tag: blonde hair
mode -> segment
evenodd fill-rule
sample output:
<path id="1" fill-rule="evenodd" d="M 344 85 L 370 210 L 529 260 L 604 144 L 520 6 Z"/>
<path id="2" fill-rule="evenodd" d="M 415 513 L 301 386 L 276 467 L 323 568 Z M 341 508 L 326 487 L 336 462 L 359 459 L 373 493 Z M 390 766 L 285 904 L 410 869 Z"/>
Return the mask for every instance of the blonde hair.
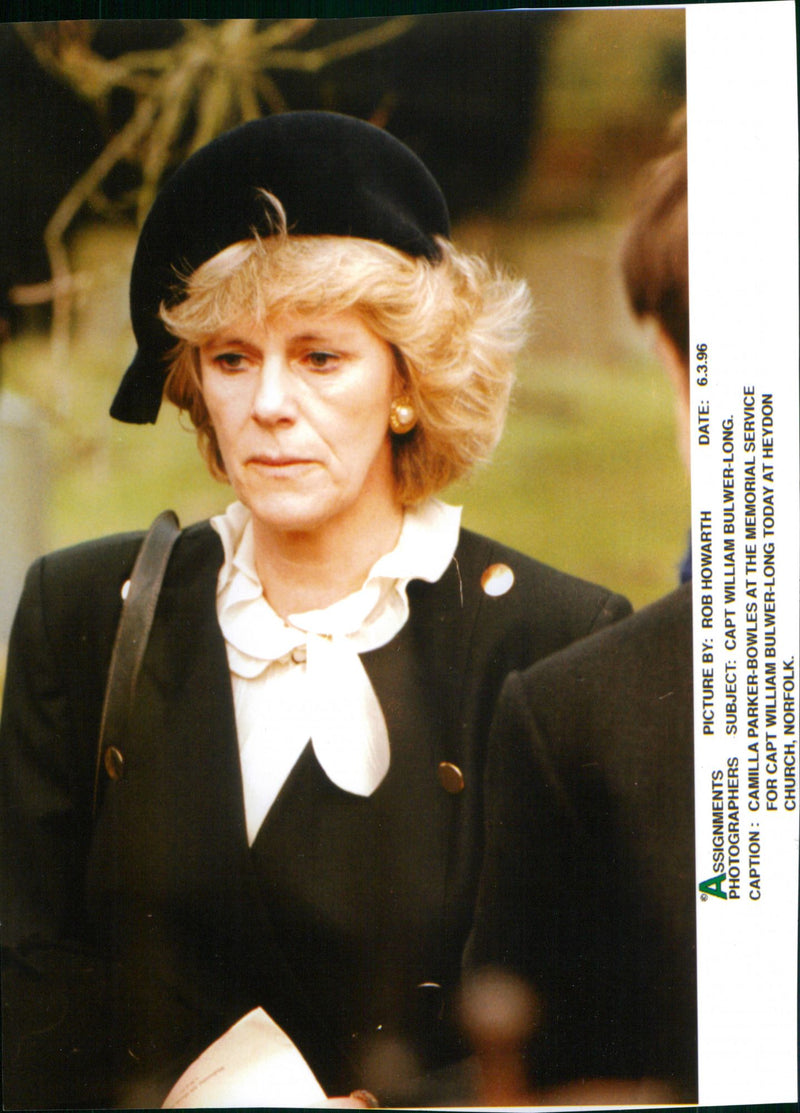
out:
<path id="1" fill-rule="evenodd" d="M 410 256 L 378 242 L 349 237 L 289 235 L 277 204 L 279 226 L 275 233 L 231 245 L 200 266 L 182 283 L 183 300 L 170 309 L 162 303 L 160 318 L 179 341 L 171 355 L 164 396 L 188 414 L 197 431 L 200 448 L 213 475 L 225 480 L 225 468 L 203 398 L 197 349 L 207 339 L 245 316 L 261 322 L 282 311 L 335 313 L 355 309 L 368 326 L 394 348 L 398 371 L 419 418 L 411 433 L 392 437 L 395 477 L 400 501 L 409 505 L 444 488 L 490 456 L 502 432 L 513 378 L 513 361 L 526 336 L 531 300 L 525 282 L 510 279 L 479 257 L 458 251 L 450 242 L 440 238 L 441 260 L 434 262 Z"/>

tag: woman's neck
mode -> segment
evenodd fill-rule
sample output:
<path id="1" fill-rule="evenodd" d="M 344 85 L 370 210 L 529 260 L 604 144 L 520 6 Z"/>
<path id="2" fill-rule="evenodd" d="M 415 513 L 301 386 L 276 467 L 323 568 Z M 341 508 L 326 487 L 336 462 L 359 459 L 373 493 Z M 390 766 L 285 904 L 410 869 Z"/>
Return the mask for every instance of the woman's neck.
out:
<path id="1" fill-rule="evenodd" d="M 264 530 L 254 517 L 254 533 L 256 568 L 270 606 L 281 617 L 327 607 L 363 586 L 372 564 L 396 545 L 403 524 L 403 508 L 397 503 L 382 513 L 368 519 L 362 515 L 354 522 L 328 523 L 326 529 L 303 532 Z"/>

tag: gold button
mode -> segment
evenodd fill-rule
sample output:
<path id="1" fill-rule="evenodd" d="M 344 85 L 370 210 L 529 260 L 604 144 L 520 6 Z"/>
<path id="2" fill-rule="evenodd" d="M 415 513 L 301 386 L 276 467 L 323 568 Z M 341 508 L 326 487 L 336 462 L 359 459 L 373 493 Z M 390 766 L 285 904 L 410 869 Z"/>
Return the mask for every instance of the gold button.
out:
<path id="1" fill-rule="evenodd" d="M 106 748 L 104 755 L 104 766 L 109 777 L 113 780 L 120 780 L 124 772 L 124 759 L 122 753 L 115 747 L 111 746 Z"/>
<path id="2" fill-rule="evenodd" d="M 464 777 L 459 767 L 454 764 L 447 762 L 441 762 L 438 767 L 438 774 L 440 783 L 445 790 L 451 794 L 458 794 L 464 789 L 465 785 Z"/>
<path id="3" fill-rule="evenodd" d="M 301 645 L 294 648 L 291 652 L 291 659 L 296 664 L 301 664 L 306 662 L 307 658 L 307 651 L 305 646 Z"/>
<path id="4" fill-rule="evenodd" d="M 131 580 L 127 579 L 122 585 L 120 594 L 123 601 L 127 599 L 130 590 L 131 584 Z"/>
<path id="5" fill-rule="evenodd" d="M 496 563 L 487 567 L 481 577 L 481 585 L 484 592 L 491 597 L 501 596 L 507 593 L 513 585 L 515 578 L 513 570 L 505 563 Z"/>

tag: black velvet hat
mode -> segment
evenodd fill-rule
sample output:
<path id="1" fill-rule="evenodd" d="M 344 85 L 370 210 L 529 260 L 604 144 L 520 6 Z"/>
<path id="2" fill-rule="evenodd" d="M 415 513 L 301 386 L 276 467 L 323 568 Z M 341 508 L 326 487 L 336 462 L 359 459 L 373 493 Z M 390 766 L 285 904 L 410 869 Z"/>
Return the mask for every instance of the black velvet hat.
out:
<path id="1" fill-rule="evenodd" d="M 253 230 L 269 235 L 268 206 L 260 191 L 267 190 L 278 198 L 285 209 L 289 231 L 294 234 L 351 236 L 383 242 L 413 256 L 436 260 L 441 255 L 433 237 L 450 235 L 447 207 L 438 185 L 418 157 L 390 134 L 361 120 L 329 112 L 296 112 L 271 116 L 244 124 L 212 141 L 184 162 L 158 194 L 142 228 L 132 268 L 130 291 L 130 312 L 138 350 L 119 387 L 110 410 L 113 417 L 129 423 L 155 422 L 159 410 L 166 372 L 165 356 L 175 342 L 157 317 L 161 303 L 174 304 L 181 299 L 179 275 L 185 276 L 230 244 L 252 237 Z"/>

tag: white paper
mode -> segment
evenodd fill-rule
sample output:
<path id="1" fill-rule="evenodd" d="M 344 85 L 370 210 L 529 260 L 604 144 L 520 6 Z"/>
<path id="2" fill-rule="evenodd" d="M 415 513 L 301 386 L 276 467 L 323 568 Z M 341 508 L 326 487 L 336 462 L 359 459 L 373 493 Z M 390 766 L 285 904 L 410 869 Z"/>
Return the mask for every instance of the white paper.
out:
<path id="1" fill-rule="evenodd" d="M 326 1096 L 308 1065 L 290 1038 L 260 1007 L 245 1016 L 201 1054 L 176 1082 L 161 1108 L 202 1108 L 307 1106 L 320 1103 Z"/>
<path id="2" fill-rule="evenodd" d="M 791 1102 L 797 1099 L 797 801 L 798 535 L 798 271 L 795 10 L 790 2 L 693 5 L 687 8 L 687 52 L 692 383 L 692 480 L 696 781 L 699 1099 L 703 1105 Z"/>

